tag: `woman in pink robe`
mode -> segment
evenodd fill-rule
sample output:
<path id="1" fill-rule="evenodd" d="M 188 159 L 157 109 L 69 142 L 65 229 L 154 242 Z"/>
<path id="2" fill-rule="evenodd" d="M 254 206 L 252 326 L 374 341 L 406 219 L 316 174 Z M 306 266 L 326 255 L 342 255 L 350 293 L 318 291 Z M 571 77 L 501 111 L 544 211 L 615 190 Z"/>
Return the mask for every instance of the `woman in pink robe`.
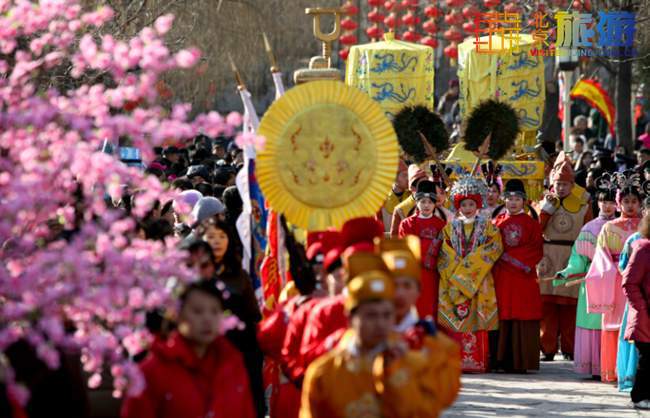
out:
<path id="1" fill-rule="evenodd" d="M 601 380 L 608 382 L 616 381 L 616 362 L 618 343 L 618 336 L 626 301 L 622 286 L 622 278 L 621 273 L 618 269 L 618 261 L 625 242 L 629 236 L 636 232 L 640 221 L 641 205 L 641 196 L 638 188 L 630 184 L 629 180 L 618 192 L 617 201 L 621 214 L 618 218 L 608 222 L 604 225 L 598 237 L 594 259 L 586 276 L 587 304 L 587 312 L 592 313 L 603 313 L 603 319 L 601 337 Z"/>

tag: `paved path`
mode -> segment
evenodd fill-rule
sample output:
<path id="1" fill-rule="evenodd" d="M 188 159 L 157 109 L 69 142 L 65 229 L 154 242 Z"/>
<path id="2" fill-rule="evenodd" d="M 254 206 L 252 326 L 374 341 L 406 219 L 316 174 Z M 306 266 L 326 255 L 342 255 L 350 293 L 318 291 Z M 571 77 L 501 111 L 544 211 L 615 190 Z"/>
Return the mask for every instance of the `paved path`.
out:
<path id="1" fill-rule="evenodd" d="M 557 417 L 561 416 L 622 418 L 627 417 L 650 417 L 650 411 L 639 411 L 632 408 L 628 393 L 619 393 L 615 385 L 581 378 L 573 373 L 571 362 L 560 360 L 559 355 L 555 362 L 541 363 L 541 370 L 537 373 L 530 373 L 526 375 L 495 374 L 473 375 L 462 375 L 463 389 L 454 406 L 444 413 L 443 418 L 460 417 Z"/>

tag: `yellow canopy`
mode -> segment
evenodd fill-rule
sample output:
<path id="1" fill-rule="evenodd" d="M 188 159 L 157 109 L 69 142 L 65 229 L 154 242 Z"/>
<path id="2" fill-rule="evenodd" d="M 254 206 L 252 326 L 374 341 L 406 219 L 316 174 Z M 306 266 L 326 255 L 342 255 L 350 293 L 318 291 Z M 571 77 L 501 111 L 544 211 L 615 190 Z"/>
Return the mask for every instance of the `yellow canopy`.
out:
<path id="1" fill-rule="evenodd" d="M 532 55 L 530 50 L 539 47 L 530 34 L 519 34 L 519 44 L 517 48 L 509 49 L 510 41 L 496 35 L 491 36 L 491 47 L 492 53 L 478 52 L 475 38 L 468 38 L 458 46 L 458 75 L 460 83 L 460 109 L 464 117 L 482 101 L 492 97 L 507 102 L 515 108 L 521 120 L 522 131 L 535 131 L 541 126 L 545 99 L 545 82 L 543 57 Z M 487 49 L 490 38 L 485 36 L 479 39 L 487 44 L 480 45 L 481 50 Z"/>
<path id="2" fill-rule="evenodd" d="M 356 87 L 366 93 L 381 106 L 388 116 L 393 116 L 405 106 L 423 105 L 433 109 L 434 103 L 434 50 L 428 46 L 395 40 L 392 33 L 386 33 L 385 41 L 353 46 L 350 50 L 346 67 L 346 84 Z"/>

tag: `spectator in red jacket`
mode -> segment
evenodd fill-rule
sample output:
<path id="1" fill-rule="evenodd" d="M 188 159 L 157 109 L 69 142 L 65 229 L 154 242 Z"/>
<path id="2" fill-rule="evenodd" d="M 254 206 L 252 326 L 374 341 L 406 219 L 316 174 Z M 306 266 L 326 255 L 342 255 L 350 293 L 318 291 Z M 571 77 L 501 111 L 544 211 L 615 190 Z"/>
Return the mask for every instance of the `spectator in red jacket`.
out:
<path id="1" fill-rule="evenodd" d="M 140 366 L 146 380 L 146 389 L 138 396 L 127 398 L 122 407 L 121 417 L 126 418 L 201 418 L 208 416 L 214 418 L 254 418 L 256 414 L 249 386 L 248 378 L 242 357 L 238 350 L 219 333 L 222 311 L 222 298 L 214 280 L 197 282 L 188 286 L 181 297 L 178 331 L 172 333 L 167 341 L 155 341 L 149 354 Z"/>
<path id="2" fill-rule="evenodd" d="M 633 341 L 639 353 L 639 357 L 634 385 L 631 392 L 631 399 L 637 409 L 650 409 L 650 318 L 648 310 L 650 303 L 650 269 L 648 262 L 650 255 L 650 215 L 646 215 L 642 221 L 640 228 L 641 238 L 634 243 L 632 255 L 626 269 L 623 273 L 622 285 L 629 304 L 627 326 L 625 332 L 625 339 Z"/>

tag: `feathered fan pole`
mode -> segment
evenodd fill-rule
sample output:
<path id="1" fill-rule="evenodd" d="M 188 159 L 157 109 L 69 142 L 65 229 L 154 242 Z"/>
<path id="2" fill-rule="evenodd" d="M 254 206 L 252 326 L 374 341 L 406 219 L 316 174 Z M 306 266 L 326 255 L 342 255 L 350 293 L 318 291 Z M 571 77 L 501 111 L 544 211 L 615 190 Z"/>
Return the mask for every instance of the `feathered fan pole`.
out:
<path id="1" fill-rule="evenodd" d="M 477 157 L 477 159 L 474 164 L 470 173 L 471 176 L 474 176 L 478 169 L 480 165 L 480 161 L 485 158 L 489 157 L 488 152 L 490 148 L 492 133 L 489 133 L 483 141 L 483 143 L 479 146 L 478 150 L 474 152 Z"/>
<path id="2" fill-rule="evenodd" d="M 441 165 L 439 161 L 439 154 L 436 148 L 431 145 L 422 132 L 419 132 L 420 138 L 421 141 L 426 153 L 434 160 L 437 167 L 440 172 L 444 182 L 448 185 L 450 184 L 449 179 L 444 169 Z"/>
<path id="3" fill-rule="evenodd" d="M 467 120 L 465 130 L 465 149 L 474 152 L 479 159 L 472 169 L 472 176 L 480 164 L 480 158 L 489 158 L 496 161 L 504 157 L 514 144 L 519 133 L 519 119 L 515 110 L 510 104 L 491 99 L 482 102 L 472 110 Z"/>

